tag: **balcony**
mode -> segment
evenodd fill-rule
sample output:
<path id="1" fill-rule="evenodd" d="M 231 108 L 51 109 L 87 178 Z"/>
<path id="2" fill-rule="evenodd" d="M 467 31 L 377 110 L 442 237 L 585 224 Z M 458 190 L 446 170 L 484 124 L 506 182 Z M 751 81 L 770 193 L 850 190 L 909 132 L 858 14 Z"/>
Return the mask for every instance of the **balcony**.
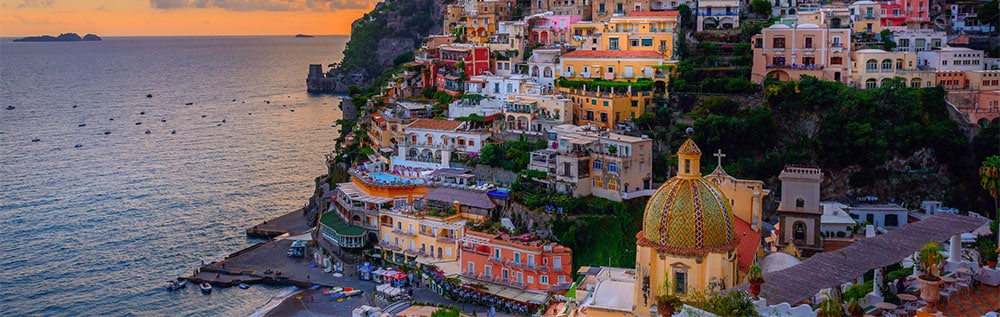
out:
<path id="1" fill-rule="evenodd" d="M 561 73 L 561 76 L 569 78 L 576 76 L 575 75 L 573 72 L 571 72 L 566 71 Z"/>
<path id="2" fill-rule="evenodd" d="M 428 232 L 422 231 L 420 231 L 420 234 L 429 237 L 436 237 L 436 234 L 432 231 Z"/>
<path id="3" fill-rule="evenodd" d="M 387 249 L 395 251 L 400 251 L 403 249 L 397 244 L 390 244 L 386 242 L 383 241 L 378 245 L 384 249 Z"/>
<path id="4" fill-rule="evenodd" d="M 590 78 L 591 77 L 591 73 L 589 72 L 580 72 L 580 77 L 586 78 Z"/>
<path id="5" fill-rule="evenodd" d="M 436 240 L 437 242 L 444 243 L 453 243 L 457 240 L 453 237 L 443 236 L 438 236 Z"/>
<path id="6" fill-rule="evenodd" d="M 503 264 L 503 262 L 504 262 L 502 258 L 494 257 L 490 257 L 487 262 L 499 264 Z"/>

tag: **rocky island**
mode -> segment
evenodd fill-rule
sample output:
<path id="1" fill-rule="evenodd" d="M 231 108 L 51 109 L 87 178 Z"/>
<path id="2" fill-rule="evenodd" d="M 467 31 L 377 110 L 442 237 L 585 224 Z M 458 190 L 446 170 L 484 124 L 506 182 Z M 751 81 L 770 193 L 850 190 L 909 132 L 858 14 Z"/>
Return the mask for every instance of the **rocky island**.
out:
<path id="1" fill-rule="evenodd" d="M 87 34 L 81 38 L 78 34 L 74 33 L 64 33 L 55 37 L 47 35 L 28 37 L 13 40 L 13 42 L 66 42 L 89 41 L 101 41 L 102 39 L 98 36 L 94 34 Z"/>

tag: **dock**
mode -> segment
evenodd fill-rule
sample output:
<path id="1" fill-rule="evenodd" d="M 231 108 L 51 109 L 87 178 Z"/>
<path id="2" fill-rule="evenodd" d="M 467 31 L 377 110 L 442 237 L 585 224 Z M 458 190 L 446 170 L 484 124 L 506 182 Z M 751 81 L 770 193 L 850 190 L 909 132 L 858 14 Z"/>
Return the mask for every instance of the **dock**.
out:
<path id="1" fill-rule="evenodd" d="M 286 233 L 292 235 L 306 231 L 312 228 L 312 224 L 307 223 L 307 220 L 302 208 L 299 208 L 289 213 L 270 220 L 266 220 L 263 222 L 246 229 L 246 235 L 251 237 L 268 238 L 274 238 L 282 235 Z"/>
<path id="2" fill-rule="evenodd" d="M 216 286 L 225 287 L 235 286 L 242 283 L 251 284 L 292 285 L 305 288 L 315 285 L 323 287 L 330 287 L 344 283 L 342 279 L 338 279 L 331 274 L 323 272 L 323 267 L 313 265 L 305 258 L 293 258 L 287 256 L 287 251 L 294 241 L 289 239 L 282 239 L 258 244 L 233 254 L 220 261 L 209 263 L 193 271 L 192 275 L 179 278 L 196 283 L 207 282 Z"/>

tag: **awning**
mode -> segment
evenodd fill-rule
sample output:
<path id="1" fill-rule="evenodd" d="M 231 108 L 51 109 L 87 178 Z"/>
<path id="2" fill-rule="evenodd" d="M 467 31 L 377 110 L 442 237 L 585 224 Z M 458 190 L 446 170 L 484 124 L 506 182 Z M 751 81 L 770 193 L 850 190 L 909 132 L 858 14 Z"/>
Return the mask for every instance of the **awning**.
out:
<path id="1" fill-rule="evenodd" d="M 365 228 L 346 224 L 335 212 L 327 212 L 320 218 L 320 223 L 334 231 L 338 235 L 348 237 L 360 237 L 365 235 Z"/>

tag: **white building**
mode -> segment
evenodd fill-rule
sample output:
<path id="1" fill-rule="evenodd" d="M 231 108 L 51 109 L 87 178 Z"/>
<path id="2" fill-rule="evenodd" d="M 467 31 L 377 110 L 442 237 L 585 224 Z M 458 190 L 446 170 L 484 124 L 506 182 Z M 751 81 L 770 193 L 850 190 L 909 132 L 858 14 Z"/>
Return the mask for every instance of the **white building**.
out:
<path id="1" fill-rule="evenodd" d="M 917 56 L 919 65 L 929 67 L 939 71 L 967 71 L 984 70 L 985 68 L 983 61 L 985 55 L 983 51 L 959 47 L 943 47 L 938 50 L 926 51 L 918 52 Z"/>
<path id="2" fill-rule="evenodd" d="M 485 96 L 502 100 L 508 98 L 508 96 L 514 94 L 537 93 L 537 91 L 531 91 L 538 85 L 527 75 L 523 74 L 503 75 L 487 75 L 471 76 L 466 84 L 466 93 L 475 94 L 480 94 Z"/>
<path id="3" fill-rule="evenodd" d="M 697 31 L 702 31 L 708 29 L 732 29 L 739 26 L 740 13 L 742 5 L 740 0 L 699 0 L 696 8 L 697 22 Z"/>
<path id="4" fill-rule="evenodd" d="M 558 56 L 562 53 L 562 49 L 539 49 L 532 51 L 532 56 L 528 58 L 529 76 L 537 83 L 540 88 L 542 93 L 553 91 L 555 86 L 554 81 L 558 76 L 557 68 L 559 67 Z"/>
<path id="5" fill-rule="evenodd" d="M 524 133 L 541 134 L 559 125 L 572 123 L 573 113 L 572 109 L 573 105 L 569 99 L 561 95 L 512 95 L 503 101 L 504 128 L 509 131 L 515 131 Z"/>
<path id="6" fill-rule="evenodd" d="M 455 100 L 448 106 L 448 118 L 453 119 L 463 117 L 467 117 L 473 114 L 483 117 L 501 113 L 502 109 L 501 103 L 499 99 L 487 97 L 483 99 L 476 99 L 468 98 Z"/>
<path id="7" fill-rule="evenodd" d="M 836 202 L 820 202 L 824 214 L 821 217 L 821 231 L 828 236 L 836 236 L 840 232 L 844 232 L 844 236 L 850 236 L 852 227 L 856 225 L 856 223 L 852 216 L 846 210 L 849 206 Z"/>
<path id="8" fill-rule="evenodd" d="M 908 223 L 908 210 L 898 205 L 892 204 L 863 204 L 865 205 L 852 206 L 847 209 L 853 219 L 860 222 L 868 222 L 878 228 L 891 229 L 896 229 Z"/>
<path id="9" fill-rule="evenodd" d="M 942 31 L 936 31 L 932 29 L 907 29 L 900 31 L 896 31 L 892 33 L 892 39 L 897 43 L 896 51 L 907 52 L 913 52 L 930 51 L 931 49 L 943 47 L 947 42 L 947 34 Z"/>
<path id="10" fill-rule="evenodd" d="M 413 167 L 430 169 L 449 168 L 452 154 L 457 153 L 475 154 L 481 151 L 483 144 L 490 135 L 486 129 L 472 129 L 470 122 L 422 118 L 416 120 L 408 125 L 403 130 L 404 140 L 397 144 L 398 148 L 397 155 L 392 157 L 393 168 L 404 167 Z"/>

